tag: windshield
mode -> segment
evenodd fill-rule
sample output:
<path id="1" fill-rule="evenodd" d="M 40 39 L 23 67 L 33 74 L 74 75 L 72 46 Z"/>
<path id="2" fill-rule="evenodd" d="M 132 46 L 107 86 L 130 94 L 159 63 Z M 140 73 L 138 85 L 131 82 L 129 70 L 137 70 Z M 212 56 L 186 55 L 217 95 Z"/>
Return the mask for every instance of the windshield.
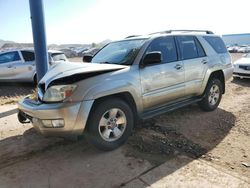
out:
<path id="1" fill-rule="evenodd" d="M 130 40 L 114 42 L 109 44 L 102 49 L 93 57 L 92 62 L 93 63 L 102 63 L 113 64 L 128 65 L 132 65 L 133 62 L 139 51 L 145 40 L 140 40 Z"/>
<path id="2" fill-rule="evenodd" d="M 61 61 L 68 61 L 65 55 L 66 54 L 60 53 L 54 53 L 52 54 L 51 55 L 51 56 L 54 62 Z"/>

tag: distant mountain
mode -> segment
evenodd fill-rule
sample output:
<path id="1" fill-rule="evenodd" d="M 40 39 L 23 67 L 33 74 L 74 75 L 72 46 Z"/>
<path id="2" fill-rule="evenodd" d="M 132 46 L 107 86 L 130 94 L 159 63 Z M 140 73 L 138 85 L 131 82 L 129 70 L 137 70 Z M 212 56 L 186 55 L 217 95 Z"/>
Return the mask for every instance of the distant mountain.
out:
<path id="1" fill-rule="evenodd" d="M 9 43 L 15 43 L 12 41 L 7 41 L 0 39 L 0 49 L 4 44 Z"/>

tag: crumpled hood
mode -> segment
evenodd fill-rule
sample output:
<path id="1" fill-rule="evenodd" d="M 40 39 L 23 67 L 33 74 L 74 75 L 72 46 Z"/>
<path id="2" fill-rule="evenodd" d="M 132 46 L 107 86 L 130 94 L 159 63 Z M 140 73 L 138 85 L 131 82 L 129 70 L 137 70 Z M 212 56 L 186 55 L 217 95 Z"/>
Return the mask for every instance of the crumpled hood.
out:
<path id="1" fill-rule="evenodd" d="M 235 64 L 240 65 L 250 65 L 250 58 L 242 58 L 240 59 L 235 62 Z"/>
<path id="2" fill-rule="evenodd" d="M 41 80 L 39 83 L 43 83 L 45 84 L 45 88 L 47 88 L 49 84 L 53 81 L 57 80 L 61 78 L 67 77 L 75 75 L 83 75 L 91 73 L 104 73 L 112 71 L 114 71 L 126 68 L 128 66 L 123 65 L 107 64 L 84 63 L 76 62 L 78 63 L 70 62 L 61 62 L 63 63 L 58 63 L 52 66 L 51 68 L 45 75 Z"/>

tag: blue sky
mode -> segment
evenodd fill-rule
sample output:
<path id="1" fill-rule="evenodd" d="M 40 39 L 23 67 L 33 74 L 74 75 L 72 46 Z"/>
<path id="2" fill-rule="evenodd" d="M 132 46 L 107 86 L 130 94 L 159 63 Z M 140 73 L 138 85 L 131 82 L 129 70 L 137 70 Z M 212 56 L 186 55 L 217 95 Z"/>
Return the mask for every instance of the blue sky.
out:
<path id="1" fill-rule="evenodd" d="M 246 33 L 250 33 L 250 27 L 248 23 L 250 2 L 249 0 L 179 0 L 43 0 L 44 4 L 47 41 L 50 44 L 54 43 L 58 44 L 69 43 L 84 43 L 99 42 L 106 39 L 116 40 L 134 34 L 145 34 L 157 31 L 172 29 L 206 29 L 211 30 L 218 34 Z M 29 0 L 0 0 L 0 39 L 16 41 L 17 42 L 32 42 L 32 36 L 29 5 Z"/>

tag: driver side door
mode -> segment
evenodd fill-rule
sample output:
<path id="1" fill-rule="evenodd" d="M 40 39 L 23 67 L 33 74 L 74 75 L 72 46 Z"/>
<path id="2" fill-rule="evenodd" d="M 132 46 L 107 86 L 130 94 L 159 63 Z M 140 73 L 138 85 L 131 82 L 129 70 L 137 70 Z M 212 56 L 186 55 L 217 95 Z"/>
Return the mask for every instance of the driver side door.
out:
<path id="1" fill-rule="evenodd" d="M 184 84 L 185 78 L 184 71 L 183 62 L 178 60 L 176 44 L 174 37 L 162 37 L 154 39 L 151 43 L 146 51 L 146 54 L 150 52 L 156 51 L 160 51 L 162 55 L 162 61 L 158 64 L 153 64 L 140 69 L 140 73 L 142 90 L 142 98 L 143 102 L 144 110 L 157 107 L 173 101 L 184 96 L 185 94 L 185 82 Z"/>

